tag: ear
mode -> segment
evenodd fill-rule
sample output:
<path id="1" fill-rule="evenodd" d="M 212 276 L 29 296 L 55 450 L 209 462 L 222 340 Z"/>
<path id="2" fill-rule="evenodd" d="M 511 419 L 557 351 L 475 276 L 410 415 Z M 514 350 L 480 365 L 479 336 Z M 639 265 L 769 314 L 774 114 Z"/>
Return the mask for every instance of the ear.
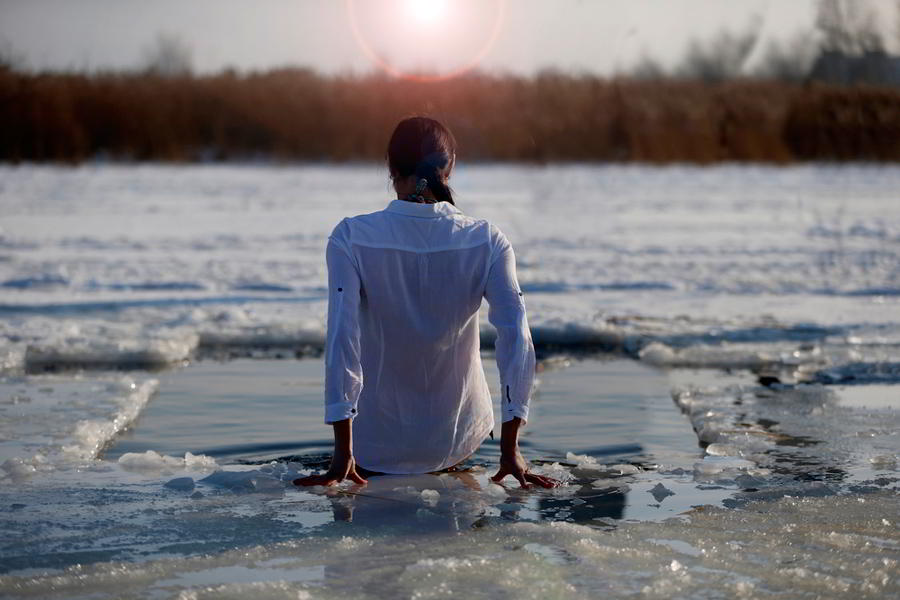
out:
<path id="1" fill-rule="evenodd" d="M 442 170 L 442 178 L 445 183 L 449 178 L 455 165 L 456 155 L 454 153 L 445 169 Z"/>

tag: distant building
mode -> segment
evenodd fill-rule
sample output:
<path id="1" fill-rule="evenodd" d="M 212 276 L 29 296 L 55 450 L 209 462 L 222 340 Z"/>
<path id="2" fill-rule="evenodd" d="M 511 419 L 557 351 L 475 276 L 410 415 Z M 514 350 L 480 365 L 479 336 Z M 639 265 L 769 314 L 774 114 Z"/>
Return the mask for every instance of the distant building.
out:
<path id="1" fill-rule="evenodd" d="M 837 51 L 825 51 L 820 54 L 814 63 L 809 75 L 809 80 L 844 85 L 863 84 L 900 86 L 900 56 L 891 55 L 882 50 L 868 51 L 861 55 L 850 55 Z"/>

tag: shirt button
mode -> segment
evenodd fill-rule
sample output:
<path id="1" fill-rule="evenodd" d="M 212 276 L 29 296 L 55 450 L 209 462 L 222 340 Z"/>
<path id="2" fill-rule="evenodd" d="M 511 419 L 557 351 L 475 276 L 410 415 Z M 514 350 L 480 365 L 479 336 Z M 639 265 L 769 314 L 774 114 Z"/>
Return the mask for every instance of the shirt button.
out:
<path id="1" fill-rule="evenodd" d="M 338 292 L 342 292 L 342 287 L 338 287 L 337 290 Z"/>

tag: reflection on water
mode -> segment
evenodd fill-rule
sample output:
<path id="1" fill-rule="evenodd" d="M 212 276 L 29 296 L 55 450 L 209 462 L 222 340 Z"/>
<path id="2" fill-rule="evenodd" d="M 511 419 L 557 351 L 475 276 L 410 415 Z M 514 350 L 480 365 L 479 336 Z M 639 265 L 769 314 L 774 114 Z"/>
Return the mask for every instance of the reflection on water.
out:
<path id="1" fill-rule="evenodd" d="M 493 483 L 483 474 L 464 472 L 438 476 L 371 476 L 368 485 L 326 491 L 335 523 L 350 523 L 366 532 L 381 531 L 410 535 L 463 531 L 484 526 L 496 519 L 508 521 L 565 521 L 596 527 L 608 527 L 607 519 L 623 519 L 628 486 L 596 487 L 587 481 L 569 485 L 559 497 L 543 491 L 524 492 L 514 484 L 508 488 Z"/>
<path id="2" fill-rule="evenodd" d="M 548 498 L 542 498 L 538 500 L 541 515 L 548 520 L 563 520 L 584 525 L 596 526 L 598 520 L 606 518 L 619 520 L 623 518 L 626 504 L 626 488 L 618 487 L 598 488 L 588 484 L 583 484 L 577 488 L 572 496 L 564 499 Z"/>

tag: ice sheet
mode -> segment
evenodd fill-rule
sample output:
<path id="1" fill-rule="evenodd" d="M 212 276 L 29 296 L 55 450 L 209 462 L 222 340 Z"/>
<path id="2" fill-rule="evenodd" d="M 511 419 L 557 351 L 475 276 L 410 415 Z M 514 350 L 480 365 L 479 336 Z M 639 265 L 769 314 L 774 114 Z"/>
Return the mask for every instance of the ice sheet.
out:
<path id="1" fill-rule="evenodd" d="M 896 596 L 898 484 L 897 364 L 900 360 L 900 214 L 893 210 L 900 181 L 898 167 L 812 165 L 798 168 L 741 167 L 519 166 L 459 164 L 453 178 L 461 209 L 499 225 L 514 244 L 535 341 L 543 356 L 599 351 L 635 358 L 687 383 L 674 394 L 703 445 L 693 455 L 652 464 L 580 450 L 542 462 L 540 469 L 569 483 L 556 491 L 523 493 L 486 484 L 486 472 L 473 473 L 478 491 L 456 480 L 393 483 L 367 497 L 294 490 L 287 480 L 310 470 L 306 464 L 223 465 L 206 456 L 142 448 L 105 461 L 96 454 L 140 414 L 155 385 L 147 370 L 179 368 L 200 358 L 287 357 L 320 353 L 324 337 L 325 291 L 324 248 L 329 230 L 344 216 L 381 209 L 391 197 L 384 168 L 373 166 L 0 166 L 0 419 L 2 548 L 0 590 L 11 597 L 424 597 L 549 597 Z M 621 522 L 626 515 L 668 514 L 703 503 L 684 519 L 652 524 Z M 560 397 L 579 397 L 569 417 L 602 427 L 583 412 L 598 398 L 573 387 Z M 482 315 L 484 345 L 490 348 L 494 334 Z M 622 510 L 646 502 L 643 514 Z"/>
<path id="2" fill-rule="evenodd" d="M 746 499 L 759 489 L 764 495 L 773 489 L 778 494 L 804 493 L 802 488 L 808 483 L 823 484 L 809 488 L 814 492 L 834 493 L 881 476 L 896 479 L 896 458 L 900 449 L 900 412 L 894 407 L 868 407 L 842 403 L 839 391 L 817 384 L 767 387 L 746 385 L 680 388 L 673 392 L 674 401 L 689 418 L 700 441 L 705 446 L 706 456 L 694 466 L 694 480 L 730 485 L 752 490 L 741 497 Z"/>
<path id="3" fill-rule="evenodd" d="M 817 379 L 884 380 L 885 366 L 900 361 L 900 266 L 900 214 L 884 209 L 896 201 L 900 168 L 817 165 L 787 169 L 737 166 L 651 168 L 631 166 L 513 166 L 460 164 L 453 177 L 462 210 L 493 220 L 513 241 L 536 344 L 550 350 L 604 349 L 644 358 L 658 365 L 796 370 L 799 346 L 810 344 L 818 355 Z M 378 166 L 87 166 L 75 169 L 27 165 L 0 168 L 0 227 L 0 369 L 33 372 L 73 368 L 157 368 L 206 352 L 224 355 L 283 354 L 320 352 L 324 338 L 325 288 L 324 246 L 330 229 L 344 216 L 381 209 L 389 199 L 386 173 Z M 485 344 L 491 345 L 494 335 L 483 314 Z"/>
<path id="4" fill-rule="evenodd" d="M 110 376 L 67 378 L 56 376 L 0 378 L 0 480 L 9 485 L 38 473 L 51 473 L 58 470 L 92 464 L 104 446 L 134 421 L 157 388 L 159 382 L 154 379 L 138 379 L 122 376 Z"/>
<path id="5" fill-rule="evenodd" d="M 393 511 L 419 530 L 384 538 L 383 529 L 356 522 L 309 528 L 291 520 L 291 514 L 315 496 L 299 493 L 281 505 L 282 534 L 261 545 L 212 553 L 221 543 L 197 544 L 194 556 L 163 557 L 136 564 L 113 561 L 74 567 L 53 574 L 0 575 L 0 586 L 10 598 L 100 598 L 121 596 L 203 598 L 255 597 L 266 598 L 322 598 L 445 597 L 449 595 L 479 598 L 506 596 L 528 598 L 644 597 L 701 598 L 779 596 L 833 598 L 886 598 L 900 593 L 896 576 L 900 552 L 896 525 L 900 510 L 895 494 L 882 492 L 850 497 L 791 498 L 747 504 L 742 510 L 702 507 L 682 518 L 658 523 L 628 523 L 612 530 L 568 523 L 521 523 L 487 520 L 460 531 L 452 516 L 422 502 L 379 506 L 381 519 Z M 166 551 L 202 538 L 218 526 L 220 541 L 267 525 L 266 519 L 278 519 L 272 512 L 252 520 L 221 507 L 209 509 L 210 498 L 198 498 L 202 512 L 176 508 L 171 501 L 154 502 L 148 521 L 158 523 L 175 507 L 171 546 L 160 547 Z M 90 556 L 90 548 L 71 547 L 68 552 Z M 171 491 L 172 496 L 181 499 L 186 492 Z"/>

